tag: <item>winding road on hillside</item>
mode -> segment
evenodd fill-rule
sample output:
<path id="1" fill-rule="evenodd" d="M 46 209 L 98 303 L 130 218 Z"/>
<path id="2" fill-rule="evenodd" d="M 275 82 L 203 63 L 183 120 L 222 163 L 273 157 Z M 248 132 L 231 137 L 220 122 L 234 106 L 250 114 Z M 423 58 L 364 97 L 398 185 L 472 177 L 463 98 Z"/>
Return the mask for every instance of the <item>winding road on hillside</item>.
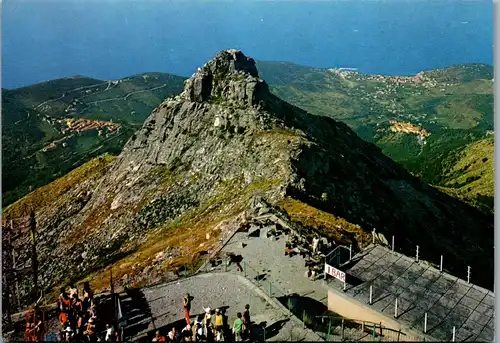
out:
<path id="1" fill-rule="evenodd" d="M 35 106 L 34 109 L 38 109 L 43 106 L 47 104 L 61 100 L 69 94 L 78 91 L 97 87 L 102 86 L 106 84 L 108 86 L 103 91 L 85 95 L 81 97 L 73 99 L 76 101 L 80 101 L 85 98 L 91 96 L 104 93 L 109 90 L 114 88 L 118 83 L 114 83 L 113 81 L 106 81 L 106 82 L 88 86 L 80 87 L 62 93 L 60 97 L 55 99 L 47 100 Z M 147 89 L 135 91 L 128 93 L 123 96 L 93 101 L 88 102 L 83 104 L 87 106 L 78 114 L 82 114 L 89 106 L 91 104 L 95 105 L 99 103 L 112 101 L 117 100 L 127 100 L 131 96 L 137 94 L 155 90 L 163 88 L 167 86 L 167 84 L 163 84 L 163 85 Z"/>

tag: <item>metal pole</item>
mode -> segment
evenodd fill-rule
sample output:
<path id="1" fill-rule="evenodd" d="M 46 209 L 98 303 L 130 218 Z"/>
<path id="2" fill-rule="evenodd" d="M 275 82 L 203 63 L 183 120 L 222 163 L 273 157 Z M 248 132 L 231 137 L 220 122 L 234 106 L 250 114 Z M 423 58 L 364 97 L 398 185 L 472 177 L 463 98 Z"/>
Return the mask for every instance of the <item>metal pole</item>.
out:
<path id="1" fill-rule="evenodd" d="M 424 333 L 427 333 L 427 312 L 425 312 L 424 317 Z"/>
<path id="2" fill-rule="evenodd" d="M 467 282 L 470 283 L 470 280 L 471 268 L 472 267 L 468 266 L 467 273 Z"/>
<path id="3" fill-rule="evenodd" d="M 375 244 L 375 239 L 376 229 L 374 228 L 372 232 L 372 244 Z"/>
<path id="4" fill-rule="evenodd" d="M 395 301 L 395 308 L 394 317 L 397 318 L 398 316 L 398 298 L 396 298 Z"/>
<path id="5" fill-rule="evenodd" d="M 346 289 L 346 282 L 344 278 L 343 290 L 345 293 Z"/>
<path id="6" fill-rule="evenodd" d="M 395 245 L 394 242 L 394 234 L 392 237 L 392 251 L 394 252 Z"/>
<path id="7" fill-rule="evenodd" d="M 373 287 L 374 286 L 370 285 L 370 289 L 369 300 L 369 305 L 372 305 L 372 299 L 373 291 Z"/>
<path id="8" fill-rule="evenodd" d="M 352 259 L 352 244 L 350 244 L 349 249 L 349 261 L 353 260 Z"/>
<path id="9" fill-rule="evenodd" d="M 453 327 L 452 334 L 452 342 L 455 342 L 455 334 L 456 330 L 454 325 Z"/>
<path id="10" fill-rule="evenodd" d="M 344 340 L 344 318 L 342 318 L 341 329 L 341 339 Z"/>
<path id="11" fill-rule="evenodd" d="M 330 317 L 329 322 L 327 336 L 327 340 L 328 342 L 330 338 L 331 326 L 331 319 Z"/>
<path id="12" fill-rule="evenodd" d="M 443 255 L 441 255 L 440 260 L 440 272 L 444 271 L 443 270 Z"/>
<path id="13" fill-rule="evenodd" d="M 417 244 L 416 249 L 416 261 L 418 264 L 419 260 L 419 247 Z"/>

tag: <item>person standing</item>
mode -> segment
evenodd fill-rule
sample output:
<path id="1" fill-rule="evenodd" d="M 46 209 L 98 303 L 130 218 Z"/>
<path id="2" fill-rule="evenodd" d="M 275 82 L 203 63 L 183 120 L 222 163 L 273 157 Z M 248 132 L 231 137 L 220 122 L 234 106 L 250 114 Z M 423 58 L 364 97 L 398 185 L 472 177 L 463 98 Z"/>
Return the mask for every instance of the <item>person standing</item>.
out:
<path id="1" fill-rule="evenodd" d="M 243 333 L 246 338 L 249 334 L 250 324 L 250 318 L 249 309 L 250 305 L 246 303 L 245 308 L 245 309 L 243 313 Z"/>
<path id="2" fill-rule="evenodd" d="M 106 332 L 105 341 L 112 341 L 114 332 L 114 328 L 108 324 L 106 324 Z"/>
<path id="3" fill-rule="evenodd" d="M 186 293 L 184 296 L 184 317 L 186 321 L 187 325 L 191 325 L 190 316 L 191 302 L 191 298 L 189 293 Z"/>
<path id="4" fill-rule="evenodd" d="M 220 309 L 217 308 L 215 311 L 215 330 L 221 332 L 223 331 L 224 324 L 223 323 L 223 316 L 221 313 Z"/>
<path id="5" fill-rule="evenodd" d="M 168 337 L 170 342 L 178 342 L 179 338 L 179 336 L 177 332 L 176 331 L 175 327 L 172 327 L 171 331 L 168 333 Z"/>
<path id="6" fill-rule="evenodd" d="M 242 317 L 242 315 L 239 311 L 237 314 L 237 317 L 233 325 L 233 329 L 232 329 L 235 336 L 235 341 L 237 342 L 241 341 L 242 337 L 243 322 Z"/>
<path id="7" fill-rule="evenodd" d="M 316 254 L 318 249 L 319 241 L 319 239 L 316 235 L 313 239 L 312 246 L 313 254 Z"/>

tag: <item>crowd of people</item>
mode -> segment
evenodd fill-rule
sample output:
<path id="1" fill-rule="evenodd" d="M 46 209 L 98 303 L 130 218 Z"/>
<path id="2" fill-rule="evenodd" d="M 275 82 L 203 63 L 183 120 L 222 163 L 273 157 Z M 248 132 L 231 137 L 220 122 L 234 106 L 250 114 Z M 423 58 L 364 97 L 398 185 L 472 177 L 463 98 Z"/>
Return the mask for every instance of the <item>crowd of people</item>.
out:
<path id="1" fill-rule="evenodd" d="M 110 342 L 119 342 L 119 337 L 118 332 L 115 332 L 112 325 L 106 323 L 106 331 L 103 338 L 98 329 L 102 327 L 102 323 L 100 323 L 95 300 L 91 289 L 88 282 L 85 282 L 80 295 L 80 290 L 72 284 L 68 292 L 64 287 L 60 289 L 60 294 L 57 302 L 59 311 L 60 335 L 60 340 L 67 342 L 79 342 L 83 341 L 96 342 L 104 340 Z"/>
<path id="2" fill-rule="evenodd" d="M 229 325 L 229 319 L 225 310 L 217 308 L 214 312 L 209 308 L 204 308 L 204 314 L 199 315 L 192 323 L 191 318 L 191 302 L 193 298 L 188 293 L 184 297 L 184 317 L 185 325 L 179 332 L 174 325 L 169 331 L 166 336 L 157 330 L 152 342 L 173 342 L 177 343 L 184 342 L 224 342 L 241 341 L 250 338 L 250 329 L 251 325 L 250 316 L 250 306 L 246 304 L 243 312 L 238 312 L 232 325 Z"/>

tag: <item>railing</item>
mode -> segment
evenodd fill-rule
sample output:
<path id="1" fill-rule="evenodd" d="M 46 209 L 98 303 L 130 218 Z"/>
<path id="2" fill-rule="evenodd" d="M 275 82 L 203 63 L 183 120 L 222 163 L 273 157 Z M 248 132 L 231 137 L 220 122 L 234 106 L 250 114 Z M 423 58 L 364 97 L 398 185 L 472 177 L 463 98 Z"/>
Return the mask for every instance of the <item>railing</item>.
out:
<path id="1" fill-rule="evenodd" d="M 425 337 L 416 336 L 406 333 L 401 330 L 396 330 L 382 325 L 382 323 L 349 319 L 339 316 L 315 316 L 317 331 L 322 333 L 322 337 L 327 341 L 366 341 L 389 342 L 419 342 L 426 341 Z"/>
<path id="2" fill-rule="evenodd" d="M 351 246 L 347 247 L 342 245 L 340 245 L 336 247 L 330 253 L 326 255 L 325 260 L 326 263 L 336 268 L 340 267 L 348 262 L 352 259 L 352 248 Z"/>
<path id="3" fill-rule="evenodd" d="M 349 319 L 341 316 L 319 316 L 298 304 L 299 295 L 278 287 L 266 272 L 264 268 L 257 268 L 243 260 L 238 264 L 225 255 L 215 259 L 214 267 L 210 263 L 206 263 L 200 268 L 188 268 L 182 272 L 181 278 L 185 278 L 206 273 L 236 273 L 246 278 L 259 290 L 272 299 L 284 306 L 277 306 L 285 317 L 294 317 L 300 321 L 303 326 L 290 330 L 289 337 L 290 341 L 307 340 L 306 336 L 310 330 L 326 341 L 375 341 L 380 342 L 425 341 L 425 337 L 417 337 L 399 330 L 399 331 L 386 327 L 379 323 Z M 351 257 L 348 247 L 337 246 L 338 253 L 335 261 L 330 260 L 338 266 L 348 262 Z M 123 332 L 123 326 L 120 331 Z"/>
<path id="4" fill-rule="evenodd" d="M 382 342 L 417 341 L 430 340 L 428 336 L 419 337 L 407 332 L 392 329 L 384 326 L 380 323 L 375 323 L 350 319 L 339 316 L 320 316 L 296 305 L 296 300 L 299 296 L 278 286 L 266 272 L 265 268 L 257 268 L 242 260 L 238 263 L 227 256 L 221 256 L 214 259 L 214 265 L 208 261 L 200 265 L 186 265 L 179 273 L 179 278 L 175 280 L 159 280 L 153 283 L 148 282 L 142 286 L 150 287 L 170 281 L 176 281 L 205 273 L 224 272 L 236 273 L 244 277 L 266 295 L 284 305 L 279 307 L 284 315 L 288 317 L 295 317 L 301 320 L 303 327 L 290 332 L 290 341 L 304 340 L 309 328 L 326 341 L 375 341 Z M 340 267 L 350 261 L 353 257 L 352 247 L 338 246 L 325 257 L 325 262 L 335 267 Z M 119 329 L 123 333 L 124 325 Z"/>

